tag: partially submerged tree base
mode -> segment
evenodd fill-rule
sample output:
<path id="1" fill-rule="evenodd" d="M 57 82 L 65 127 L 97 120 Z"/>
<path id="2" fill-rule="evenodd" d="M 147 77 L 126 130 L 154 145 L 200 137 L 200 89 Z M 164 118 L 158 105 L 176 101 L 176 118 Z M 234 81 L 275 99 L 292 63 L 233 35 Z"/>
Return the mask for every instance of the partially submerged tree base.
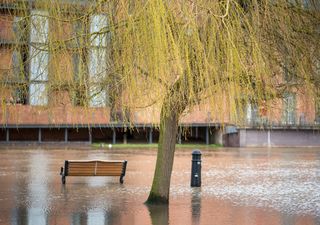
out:
<path id="1" fill-rule="evenodd" d="M 170 182 L 173 163 L 174 157 L 176 138 L 178 127 L 178 113 L 172 112 L 171 116 L 166 115 L 162 111 L 161 115 L 160 134 L 158 148 L 156 167 L 155 170 L 152 187 L 147 201 L 145 202 L 148 204 L 168 204 L 169 200 L 169 196 Z"/>
<path id="2" fill-rule="evenodd" d="M 158 195 L 154 193 L 150 193 L 150 194 L 147 200 L 144 204 L 149 205 L 156 205 L 167 204 L 169 203 L 169 199 L 167 197 L 161 196 Z"/>

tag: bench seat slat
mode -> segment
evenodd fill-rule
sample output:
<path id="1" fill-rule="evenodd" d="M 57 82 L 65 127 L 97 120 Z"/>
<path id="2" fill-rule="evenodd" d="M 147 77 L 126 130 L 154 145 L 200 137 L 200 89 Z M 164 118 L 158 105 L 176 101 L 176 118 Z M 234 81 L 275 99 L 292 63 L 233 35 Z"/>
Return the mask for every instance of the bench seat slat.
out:
<path id="1" fill-rule="evenodd" d="M 120 168 L 105 167 L 101 168 L 97 167 L 98 168 L 88 168 L 84 167 L 78 168 L 71 167 L 70 169 L 69 167 L 69 171 L 76 171 L 87 170 L 91 170 L 93 171 L 98 170 L 96 171 L 100 170 L 98 171 L 105 170 L 120 171 L 122 171 L 122 167 Z"/>
<path id="2" fill-rule="evenodd" d="M 84 177 L 93 176 L 91 177 L 98 176 L 112 176 L 117 177 L 120 175 L 118 174 L 106 174 L 108 175 L 104 174 L 95 174 L 97 175 L 89 174 L 75 174 L 70 176 Z"/>
<path id="3" fill-rule="evenodd" d="M 74 173 L 76 174 L 71 174 L 67 176 L 120 176 L 121 174 L 122 173 L 118 174 L 120 173 L 96 173 L 98 174 L 90 173 Z"/>
<path id="4" fill-rule="evenodd" d="M 94 165 L 87 166 L 83 165 L 79 166 L 80 165 L 69 165 L 69 168 L 97 168 L 95 167 L 100 168 L 118 168 L 120 169 L 124 166 L 120 165 L 113 165 L 115 166 L 111 165 L 96 165 L 98 166 Z"/>
<path id="5" fill-rule="evenodd" d="M 88 165 L 77 165 L 69 164 L 69 166 L 67 167 L 72 168 L 94 168 L 97 166 L 95 165 L 90 165 L 92 164 Z"/>
<path id="6" fill-rule="evenodd" d="M 120 173 L 123 171 L 121 170 L 97 170 L 93 172 L 99 173 L 97 172 L 107 172 Z"/>
<path id="7" fill-rule="evenodd" d="M 96 172 L 97 171 L 120 171 L 121 173 L 122 169 L 123 168 L 118 169 L 120 168 L 97 168 Z"/>
<path id="8" fill-rule="evenodd" d="M 108 166 L 110 167 L 71 167 L 67 168 L 70 170 L 68 171 L 73 170 L 81 170 L 85 169 L 92 170 L 98 169 L 96 170 L 122 170 L 122 167 L 112 167 Z"/>
<path id="9" fill-rule="evenodd" d="M 94 172 L 90 171 L 89 172 L 85 171 L 79 171 L 81 172 L 76 172 L 68 174 L 68 176 L 74 176 L 78 174 L 88 174 L 93 176 L 97 174 L 114 174 L 120 176 L 121 174 L 122 173 L 116 172 L 112 172 L 108 171 L 104 172 L 98 172 L 95 174 Z"/>
<path id="10" fill-rule="evenodd" d="M 68 176 L 72 175 L 70 174 L 83 173 L 93 173 L 91 174 L 98 173 L 114 173 L 121 174 L 122 172 L 122 170 L 118 171 L 120 170 L 96 170 L 98 171 L 90 170 L 72 170 L 68 172 Z"/>

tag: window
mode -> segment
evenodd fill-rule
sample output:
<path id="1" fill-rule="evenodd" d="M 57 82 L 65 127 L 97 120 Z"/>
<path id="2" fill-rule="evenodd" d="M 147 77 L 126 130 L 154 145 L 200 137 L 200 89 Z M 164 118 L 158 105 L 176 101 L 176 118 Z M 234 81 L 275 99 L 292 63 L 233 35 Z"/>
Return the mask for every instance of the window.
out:
<path id="1" fill-rule="evenodd" d="M 73 72 L 74 76 L 73 78 L 77 86 L 73 91 L 72 95 L 73 103 L 76 106 L 82 106 L 87 105 L 87 100 L 86 85 L 84 85 L 86 81 L 87 69 L 86 63 L 87 59 L 86 52 L 86 46 L 84 43 L 86 42 L 86 38 L 84 34 L 86 33 L 87 21 L 88 20 L 84 19 L 80 21 L 74 21 L 72 24 L 73 34 L 75 39 L 74 46 L 77 51 L 73 51 L 72 62 L 73 60 Z"/>
<path id="2" fill-rule="evenodd" d="M 108 34 L 105 30 L 108 24 L 107 17 L 108 16 L 100 14 L 101 15 L 94 15 L 90 17 L 90 48 L 88 54 L 88 67 L 89 89 L 89 106 L 94 107 L 102 107 L 107 105 L 107 95 L 106 88 L 104 85 L 104 80 L 106 79 L 106 75 L 108 67 L 107 63 L 108 43 L 109 39 Z"/>
<path id="3" fill-rule="evenodd" d="M 26 19 L 22 17 L 14 16 L 12 27 L 14 35 L 14 45 L 15 43 L 14 49 L 12 53 L 12 74 L 13 76 L 11 82 L 11 97 L 12 95 L 11 103 L 18 103 L 25 104 L 27 97 L 27 80 L 25 71 L 26 51 Z"/>
<path id="4" fill-rule="evenodd" d="M 30 76 L 29 97 L 29 101 L 30 105 L 48 105 L 47 85 L 48 77 L 48 72 L 49 56 L 47 43 L 48 41 L 48 32 L 49 28 L 48 13 L 43 11 L 34 10 L 31 12 L 31 16 L 30 37 L 30 48 L 29 52 L 30 64 Z"/>
<path id="5" fill-rule="evenodd" d="M 258 123 L 259 121 L 259 111 L 257 105 L 253 103 L 249 103 L 247 104 L 246 113 L 246 121 L 248 125 L 253 125 Z"/>
<path id="6" fill-rule="evenodd" d="M 284 78 L 285 82 L 290 83 L 296 82 L 297 81 L 297 77 L 296 70 L 294 66 L 290 66 L 288 62 L 287 64 L 283 65 L 284 74 Z"/>
<path id="7" fill-rule="evenodd" d="M 12 54 L 13 81 L 12 86 L 12 99 L 13 103 L 18 103 L 25 104 L 26 102 L 27 94 L 26 85 L 26 81 L 24 69 L 24 63 L 23 56 L 20 50 L 19 49 L 15 49 Z"/>
<path id="8" fill-rule="evenodd" d="M 13 30 L 14 34 L 15 42 L 19 44 L 20 43 L 25 43 L 26 37 L 26 21 L 24 17 L 16 16 L 14 17 L 13 26 Z"/>
<path id="9" fill-rule="evenodd" d="M 296 118 L 296 96 L 294 93 L 288 92 L 289 93 L 285 93 L 283 100 L 283 123 L 286 124 L 292 125 L 295 124 Z"/>
<path id="10" fill-rule="evenodd" d="M 306 9 L 310 9 L 313 4 L 317 4 L 313 2 L 316 0 L 289 0 L 289 3 L 293 6 L 300 7 Z"/>

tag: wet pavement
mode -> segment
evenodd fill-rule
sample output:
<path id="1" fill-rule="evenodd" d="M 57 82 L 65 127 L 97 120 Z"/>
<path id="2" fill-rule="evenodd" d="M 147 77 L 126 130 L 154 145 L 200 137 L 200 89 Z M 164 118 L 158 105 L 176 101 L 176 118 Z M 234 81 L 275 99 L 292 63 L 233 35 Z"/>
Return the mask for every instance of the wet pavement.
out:
<path id="1" fill-rule="evenodd" d="M 45 149 L 37 147 L 26 150 L 12 148 L 0 149 L 0 224 L 10 224 L 15 225 L 22 224 L 33 225 L 56 224 L 93 225 L 108 224 L 125 225 L 129 224 L 144 225 L 163 225 L 168 224 L 181 225 L 211 224 L 224 225 L 320 225 L 320 148 L 272 149 L 265 148 L 255 149 L 222 149 L 215 151 L 202 150 L 202 188 L 190 188 L 191 162 L 191 149 L 177 150 L 174 165 L 169 206 L 156 206 L 148 207 L 143 204 L 148 195 L 152 180 L 156 157 L 156 151 L 145 149 L 120 149 L 110 150 L 88 149 L 83 150 L 63 149 Z M 128 160 L 128 166 L 123 185 L 119 184 L 119 179 L 110 177 L 67 177 L 66 186 L 62 185 L 59 173 L 65 159 L 99 159 L 103 160 L 114 159 Z"/>

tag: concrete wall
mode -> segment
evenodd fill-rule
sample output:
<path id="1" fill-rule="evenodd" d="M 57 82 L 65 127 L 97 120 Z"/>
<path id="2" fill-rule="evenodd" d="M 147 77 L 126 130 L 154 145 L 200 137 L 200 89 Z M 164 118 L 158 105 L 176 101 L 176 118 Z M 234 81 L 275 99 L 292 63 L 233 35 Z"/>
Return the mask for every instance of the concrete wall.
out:
<path id="1" fill-rule="evenodd" d="M 212 142 L 210 139 L 210 144 L 212 143 L 214 144 L 223 145 L 223 130 L 218 128 L 216 130 L 215 128 L 211 134 L 212 139 L 211 137 L 212 140 L 213 138 Z"/>
<path id="2" fill-rule="evenodd" d="M 320 146 L 320 130 L 298 129 L 290 130 L 286 129 L 268 130 L 246 129 L 239 129 L 239 141 L 240 147 L 301 147 L 305 146 L 307 147 Z"/>
<path id="3" fill-rule="evenodd" d="M 224 134 L 223 137 L 223 146 L 226 147 L 239 147 L 240 145 L 240 139 L 239 141 L 240 136 L 239 133 L 227 133 L 229 134 Z"/>

